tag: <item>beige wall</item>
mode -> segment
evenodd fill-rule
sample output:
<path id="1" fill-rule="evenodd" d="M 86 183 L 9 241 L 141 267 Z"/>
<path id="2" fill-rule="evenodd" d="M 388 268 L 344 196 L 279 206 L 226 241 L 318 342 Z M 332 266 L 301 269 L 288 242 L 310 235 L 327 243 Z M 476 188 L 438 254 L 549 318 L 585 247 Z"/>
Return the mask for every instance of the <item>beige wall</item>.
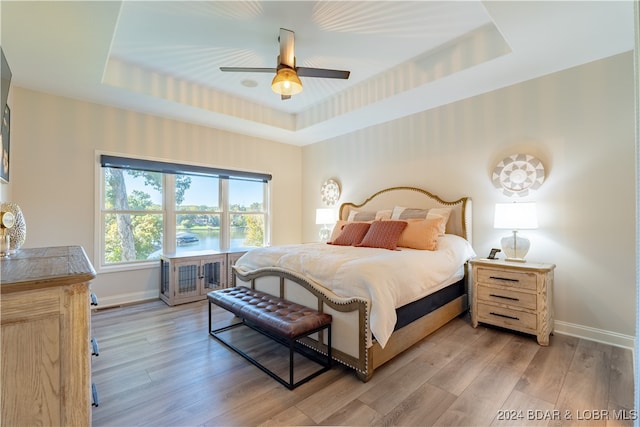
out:
<path id="1" fill-rule="evenodd" d="M 27 222 L 27 238 L 24 247 L 67 245 L 82 245 L 97 268 L 94 240 L 96 194 L 95 167 L 97 160 L 96 150 L 135 156 L 141 156 L 252 171 L 271 173 L 272 241 L 275 245 L 300 241 L 301 225 L 301 148 L 293 146 L 100 105 L 49 95 L 13 86 L 12 90 L 11 179 L 9 186 L 3 185 L 3 197 L 19 204 Z M 100 272 L 92 286 L 103 305 L 157 297 L 159 289 L 159 267 L 115 273 Z"/>
<path id="2" fill-rule="evenodd" d="M 314 208 L 321 207 L 319 188 L 324 180 L 336 177 L 343 185 L 341 201 L 363 201 L 365 197 L 382 188 L 400 185 L 420 186 L 451 200 L 464 196 L 473 197 L 474 247 L 479 255 L 485 256 L 508 232 L 492 229 L 494 203 L 510 200 L 493 187 L 490 173 L 499 161 L 510 154 L 525 153 L 539 157 L 546 169 L 546 180 L 539 190 L 526 199 L 538 203 L 540 229 L 526 232 L 533 244 L 528 259 L 556 263 L 555 308 L 558 331 L 585 336 L 631 347 L 635 333 L 635 173 L 633 73 L 632 53 L 628 53 L 544 77 L 305 147 L 303 151 L 303 240 L 316 240 L 318 229 L 313 223 Z"/>
<path id="3" fill-rule="evenodd" d="M 326 178 L 339 178 L 343 187 L 342 201 L 359 201 L 376 190 L 395 185 L 417 185 L 450 199 L 471 195 L 474 201 L 474 248 L 482 256 L 506 233 L 492 228 L 493 205 L 508 200 L 492 186 L 490 174 L 497 162 L 511 153 L 524 152 L 541 158 L 548 174 L 544 185 L 528 199 L 538 202 L 541 228 L 527 233 L 533 242 L 529 259 L 556 263 L 555 307 L 558 331 L 631 347 L 635 330 L 635 179 L 633 65 L 631 53 L 603 60 L 301 148 L 109 107 L 87 103 L 13 87 L 11 98 L 12 114 L 11 185 L 0 185 L 2 199 L 16 201 L 24 211 L 28 227 L 26 247 L 74 244 L 82 245 L 94 261 L 95 162 L 96 150 L 272 173 L 273 244 L 316 240 L 318 228 L 314 223 L 314 209 L 321 206 L 319 187 Z M 100 273 L 93 286 L 103 305 L 157 297 L 159 273 L 156 268 L 116 273 Z"/>

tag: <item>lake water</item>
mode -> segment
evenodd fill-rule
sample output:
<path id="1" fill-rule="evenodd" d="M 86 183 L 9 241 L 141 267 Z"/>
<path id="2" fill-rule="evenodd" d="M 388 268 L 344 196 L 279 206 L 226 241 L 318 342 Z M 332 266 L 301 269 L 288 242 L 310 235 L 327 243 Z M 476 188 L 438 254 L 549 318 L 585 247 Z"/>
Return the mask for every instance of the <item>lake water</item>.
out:
<path id="1" fill-rule="evenodd" d="M 220 247 L 220 241 L 219 230 L 194 230 L 190 231 L 183 231 L 198 238 L 198 242 L 189 243 L 177 246 L 175 251 L 178 253 L 186 251 L 211 250 L 218 250 Z M 233 248 L 245 247 L 245 229 L 233 228 L 231 231 L 230 247 Z"/>
<path id="2" fill-rule="evenodd" d="M 175 246 L 177 254 L 190 251 L 213 250 L 220 250 L 220 243 L 219 230 L 194 230 L 190 231 L 178 230 L 176 234 L 186 234 L 197 237 L 198 241 Z M 231 230 L 230 248 L 239 248 L 246 247 L 245 240 L 245 234 L 244 229 L 235 228 Z M 159 259 L 159 258 L 163 251 L 159 250 L 154 252 L 147 257 L 148 260 Z"/>

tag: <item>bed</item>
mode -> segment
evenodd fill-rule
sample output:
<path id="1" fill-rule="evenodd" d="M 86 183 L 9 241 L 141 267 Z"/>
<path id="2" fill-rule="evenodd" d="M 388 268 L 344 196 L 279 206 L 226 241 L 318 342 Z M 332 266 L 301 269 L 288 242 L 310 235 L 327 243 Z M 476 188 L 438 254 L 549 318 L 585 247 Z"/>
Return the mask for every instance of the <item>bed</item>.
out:
<path id="1" fill-rule="evenodd" d="M 466 197 L 453 201 L 446 201 L 423 189 L 411 187 L 394 187 L 378 191 L 361 203 L 343 203 L 339 210 L 339 220 L 329 241 L 336 243 L 347 234 L 364 223 L 367 229 L 401 223 L 409 224 L 401 232 L 403 237 L 408 235 L 408 228 L 427 223 L 440 229 L 433 241 L 438 250 L 417 249 L 409 243 L 390 251 L 375 244 L 368 247 L 321 243 L 312 243 L 257 248 L 246 253 L 234 265 L 234 285 L 248 287 L 304 305 L 332 315 L 332 355 L 335 360 L 353 369 L 362 381 L 368 381 L 376 369 L 468 309 L 468 277 L 467 261 L 475 256 L 471 244 L 472 199 Z M 304 344 L 320 352 L 326 352 L 327 337 L 319 333 L 306 339 Z M 444 216 L 441 221 L 435 219 Z"/>

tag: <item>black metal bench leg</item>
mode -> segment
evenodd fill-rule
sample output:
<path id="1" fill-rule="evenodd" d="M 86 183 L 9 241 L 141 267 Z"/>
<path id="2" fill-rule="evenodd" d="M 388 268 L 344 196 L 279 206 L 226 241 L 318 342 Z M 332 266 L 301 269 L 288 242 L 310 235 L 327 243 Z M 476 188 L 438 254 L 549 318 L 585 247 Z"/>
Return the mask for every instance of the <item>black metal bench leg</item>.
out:
<path id="1" fill-rule="evenodd" d="M 327 329 L 328 333 L 328 337 L 327 342 L 328 343 L 327 354 L 328 360 L 327 365 L 328 369 L 331 369 L 332 365 L 332 343 L 331 339 L 332 333 L 331 328 L 331 324 L 329 324 Z"/>
<path id="2" fill-rule="evenodd" d="M 240 326 L 246 326 L 272 339 L 281 344 L 285 344 L 284 340 L 268 333 L 254 325 L 242 321 L 242 322 L 233 324 L 213 330 L 209 326 L 209 334 L 217 340 L 241 356 L 280 383 L 291 390 L 305 383 L 331 368 L 332 361 L 331 356 L 331 324 L 325 326 L 293 339 L 285 339 L 289 347 L 289 354 L 290 358 L 289 369 L 289 382 L 280 377 L 243 351 L 239 348 L 219 336 L 220 333 Z M 311 355 L 296 349 L 297 340 L 323 330 L 329 333 L 328 339 L 327 360 L 325 363 L 319 356 L 313 357 Z M 322 368 L 295 383 L 294 366 L 295 353 L 298 353 L 319 364 Z"/>
<path id="3" fill-rule="evenodd" d="M 289 346 L 290 360 L 289 372 L 290 376 L 289 387 L 291 390 L 294 386 L 294 350 L 295 340 L 290 340 Z"/>

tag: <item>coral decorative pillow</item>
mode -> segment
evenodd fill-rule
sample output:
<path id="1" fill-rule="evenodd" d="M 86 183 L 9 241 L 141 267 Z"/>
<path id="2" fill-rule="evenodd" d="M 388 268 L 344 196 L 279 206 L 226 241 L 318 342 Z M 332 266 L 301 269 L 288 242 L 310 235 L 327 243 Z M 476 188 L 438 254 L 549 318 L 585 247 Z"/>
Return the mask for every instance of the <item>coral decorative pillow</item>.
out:
<path id="1" fill-rule="evenodd" d="M 353 222 L 345 225 L 342 231 L 330 244 L 336 245 L 349 246 L 354 246 L 359 244 L 367 233 L 371 225 L 371 224 L 364 222 Z"/>
<path id="2" fill-rule="evenodd" d="M 345 220 L 338 220 L 335 225 L 333 229 L 332 233 L 329 239 L 328 238 L 328 242 L 332 242 L 342 233 L 344 226 L 349 222 Z"/>
<path id="3" fill-rule="evenodd" d="M 406 220 L 407 226 L 402 233 L 399 239 L 397 246 L 424 250 L 436 250 L 438 246 L 438 236 L 439 238 L 442 223 L 446 222 L 445 218 L 439 217 L 440 218 L 426 219 L 410 219 Z"/>
<path id="4" fill-rule="evenodd" d="M 356 246 L 367 247 L 382 248 L 391 250 L 395 250 L 397 247 L 398 241 L 403 231 L 407 226 L 407 222 L 403 221 L 392 221 L 374 221 L 361 242 Z"/>
<path id="5" fill-rule="evenodd" d="M 342 220 L 338 220 L 335 225 L 333 229 L 330 237 L 327 242 L 333 242 L 342 232 L 345 226 L 350 223 L 354 222 L 358 222 L 371 224 L 374 221 L 356 221 Z"/>

